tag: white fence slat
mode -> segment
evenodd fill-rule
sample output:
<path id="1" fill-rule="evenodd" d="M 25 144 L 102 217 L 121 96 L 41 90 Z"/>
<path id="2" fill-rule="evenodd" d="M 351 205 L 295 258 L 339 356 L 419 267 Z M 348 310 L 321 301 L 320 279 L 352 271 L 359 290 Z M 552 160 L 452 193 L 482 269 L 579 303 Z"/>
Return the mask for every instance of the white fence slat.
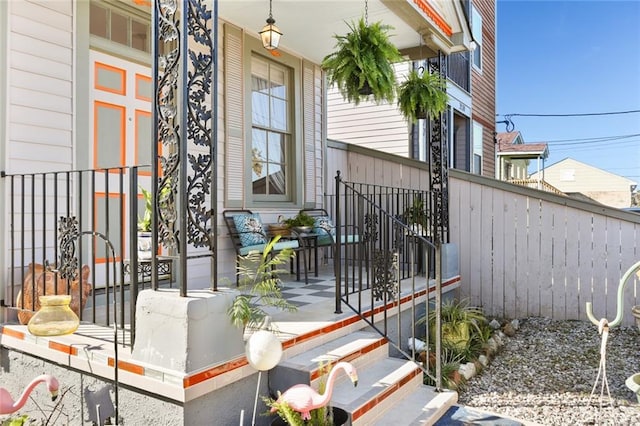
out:
<path id="1" fill-rule="evenodd" d="M 470 193 L 474 195 L 481 194 L 475 208 L 480 213 L 480 229 L 475 228 L 479 233 L 478 243 L 480 246 L 480 251 L 470 251 L 467 256 L 473 266 L 473 257 L 479 259 L 480 279 L 479 286 L 480 288 L 481 306 L 492 315 L 496 315 L 495 308 L 493 305 L 493 297 L 494 273 L 495 269 L 494 262 L 494 210 L 493 195 L 494 189 L 489 187 L 479 185 L 471 186 Z"/>
<path id="2" fill-rule="evenodd" d="M 606 248 L 606 218 L 598 215 L 592 215 L 593 227 L 593 289 L 594 293 L 593 302 L 593 310 L 597 318 L 608 317 L 606 297 L 607 293 Z"/>
<path id="3" fill-rule="evenodd" d="M 579 313 L 584 312 L 587 302 L 593 303 L 593 294 L 592 289 L 594 284 L 593 267 L 593 250 L 592 237 L 593 225 L 590 213 L 580 212 L 576 215 L 579 229 L 578 237 L 579 251 L 579 267 L 577 273 L 579 281 L 580 291 L 580 309 Z M 585 314 L 584 318 L 578 317 L 581 319 L 587 319 Z"/>
<path id="4" fill-rule="evenodd" d="M 566 319 L 580 319 L 580 315 L 584 310 L 584 304 L 581 299 L 581 295 L 579 287 L 579 278 L 576 272 L 580 270 L 579 257 L 580 253 L 579 240 L 568 236 L 579 235 L 579 223 L 575 218 L 576 210 L 567 208 L 568 215 L 566 223 L 566 234 L 565 241 L 566 247 L 565 264 L 563 268 L 565 285 L 564 290 L 566 297 L 565 303 L 566 307 L 565 316 Z M 574 305 L 576 308 L 574 313 L 569 307 Z"/>
<path id="5" fill-rule="evenodd" d="M 528 216 L 529 220 L 527 246 L 528 256 L 527 267 L 527 314 L 534 316 L 540 315 L 539 311 L 540 305 L 540 287 L 549 282 L 551 277 L 549 269 L 549 263 L 544 263 L 541 242 L 541 235 L 543 231 L 540 203 L 539 199 L 528 197 Z"/>
<path id="6" fill-rule="evenodd" d="M 524 196 L 518 195 L 515 199 L 516 203 L 514 212 L 516 219 L 515 226 L 516 250 L 514 250 L 516 275 L 515 284 L 515 308 L 516 316 L 528 315 L 528 285 L 529 271 L 532 267 L 531 260 L 535 264 L 535 259 L 532 258 L 531 253 L 528 249 L 528 237 L 530 224 L 530 220 L 528 208 L 528 199 Z"/>
<path id="7" fill-rule="evenodd" d="M 611 321 L 617 314 L 617 293 L 620 281 L 624 271 L 622 272 L 620 246 L 621 248 L 620 231 L 620 221 L 613 218 L 606 218 L 606 274 L 607 294 L 605 298 L 607 318 Z"/>
<path id="8" fill-rule="evenodd" d="M 498 316 L 505 317 L 507 312 L 511 310 L 505 305 L 504 293 L 505 291 L 505 244 L 509 242 L 505 237 L 505 223 L 504 219 L 505 215 L 505 193 L 501 191 L 493 191 L 492 195 L 493 201 L 493 235 L 497 236 L 497 240 L 493 245 L 493 255 L 494 277 L 492 289 L 493 296 L 492 299 L 494 306 L 493 308 Z"/>
<path id="9" fill-rule="evenodd" d="M 552 208 L 554 214 L 553 221 L 553 228 L 551 232 L 553 251 L 552 272 L 552 287 L 546 291 L 551 299 L 551 305 L 549 310 L 542 310 L 543 314 L 547 314 L 554 318 L 566 319 L 566 292 L 565 281 L 567 276 L 565 267 L 566 263 L 567 250 L 566 243 L 566 233 L 567 221 L 571 219 L 567 207 L 561 206 Z"/>
<path id="10" fill-rule="evenodd" d="M 504 225 L 505 233 L 504 250 L 505 262 L 504 266 L 505 270 L 505 277 L 504 296 L 505 306 L 510 309 L 508 317 L 512 318 L 521 315 L 526 312 L 527 306 L 527 289 L 523 282 L 527 279 L 524 264 L 522 270 L 518 266 L 518 262 L 526 260 L 518 258 L 521 256 L 526 257 L 527 235 L 526 212 L 522 213 L 522 202 L 520 198 L 514 194 L 507 194 L 505 197 L 505 216 Z M 524 310 L 521 310 L 522 304 L 520 299 L 524 299 Z M 507 247 L 515 247 L 515 250 L 507 250 Z M 520 222 L 525 219 L 524 223 Z"/>

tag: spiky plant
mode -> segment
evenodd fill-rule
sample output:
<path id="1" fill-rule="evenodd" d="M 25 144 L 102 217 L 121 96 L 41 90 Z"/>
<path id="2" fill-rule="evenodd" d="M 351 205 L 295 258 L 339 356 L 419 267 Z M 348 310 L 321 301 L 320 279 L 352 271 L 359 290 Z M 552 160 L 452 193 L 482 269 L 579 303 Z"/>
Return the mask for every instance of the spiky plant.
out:
<path id="1" fill-rule="evenodd" d="M 240 258 L 238 269 L 241 294 L 235 297 L 227 312 L 232 324 L 244 330 L 248 327 L 259 327 L 264 321 L 267 314 L 262 307 L 269 306 L 288 312 L 295 312 L 298 308 L 283 298 L 280 288 L 282 282 L 278 274 L 288 272 L 278 266 L 288 263 L 295 254 L 291 248 L 284 249 L 275 254 L 272 254 L 274 246 L 281 237 L 277 236 L 268 242 L 262 253 L 256 251 Z"/>
<path id="2" fill-rule="evenodd" d="M 481 309 L 477 307 L 470 307 L 468 299 L 459 301 L 452 300 L 443 303 L 441 309 L 441 318 L 442 340 L 443 345 L 452 348 L 457 348 L 460 353 L 466 352 L 470 344 L 473 335 L 478 334 L 484 337 L 482 326 L 487 320 Z M 429 311 L 428 318 L 422 316 L 417 322 L 418 325 L 423 324 L 428 320 L 430 333 L 435 333 L 436 309 Z M 431 339 L 435 342 L 435 335 L 431 334 Z"/>
<path id="3" fill-rule="evenodd" d="M 379 103 L 383 101 L 393 102 L 395 98 L 396 81 L 393 63 L 402 60 L 400 53 L 394 44 L 389 41 L 389 32 L 393 27 L 378 22 L 368 25 L 363 17 L 359 21 L 348 24 L 350 32 L 345 35 L 333 35 L 337 41 L 334 52 L 328 55 L 323 59 L 322 68 L 326 71 L 329 84 L 336 84 L 344 99 L 357 105 L 361 100 L 369 98 L 365 90 L 370 89 L 373 99 Z"/>
<path id="4" fill-rule="evenodd" d="M 406 80 L 401 83 L 398 89 L 398 99 L 397 103 L 401 112 L 406 118 L 412 122 L 416 122 L 418 118 L 434 117 L 438 115 L 446 109 L 448 98 L 446 91 L 446 81 L 438 74 L 434 73 L 430 73 L 426 70 L 420 72 L 417 70 L 411 70 L 408 75 Z"/>

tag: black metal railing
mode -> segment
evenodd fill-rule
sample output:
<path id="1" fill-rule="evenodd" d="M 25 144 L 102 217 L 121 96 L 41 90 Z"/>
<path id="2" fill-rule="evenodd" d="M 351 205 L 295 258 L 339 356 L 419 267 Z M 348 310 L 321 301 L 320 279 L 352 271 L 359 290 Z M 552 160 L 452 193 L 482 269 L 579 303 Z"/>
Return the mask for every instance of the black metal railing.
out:
<path id="1" fill-rule="evenodd" d="M 336 278 L 336 313 L 342 313 L 342 305 L 346 305 L 378 332 L 385 337 L 398 352 L 409 359 L 416 359 L 415 344 L 407 351 L 406 339 L 426 339 L 426 351 L 433 351 L 436 359 L 435 372 L 430 372 L 421 365 L 425 374 L 429 375 L 439 389 L 441 385 L 440 327 L 438 321 L 430 334 L 428 320 L 420 328 L 415 323 L 422 316 L 428 318 L 430 310 L 440 311 L 442 288 L 440 241 L 431 239 L 433 222 L 431 215 L 434 195 L 428 191 L 397 188 L 361 183 L 344 182 L 337 172 L 335 194 L 327 199 L 327 207 L 335 219 L 334 263 Z"/>
<path id="2" fill-rule="evenodd" d="M 139 286 L 153 277 L 157 280 L 163 278 L 172 284 L 171 265 L 166 262 L 158 263 L 158 253 L 153 253 L 152 259 L 138 259 L 137 217 L 144 211 L 144 203 L 139 197 L 138 180 L 147 180 L 145 186 L 150 186 L 149 166 L 137 166 L 102 169 L 3 175 L 9 202 L 9 277 L 2 302 L 3 307 L 34 311 L 38 295 L 67 293 L 74 297 L 80 321 L 130 330 L 131 338 L 126 340 L 132 343 L 135 338 L 135 306 Z M 148 267 L 154 264 L 163 266 L 154 270 Z M 47 279 L 54 285 L 43 285 Z"/>
<path id="3" fill-rule="evenodd" d="M 461 52 L 459 53 L 454 53 L 447 56 L 447 78 L 458 85 L 461 88 L 468 92 L 470 91 L 470 71 L 469 52 Z M 437 61 L 438 58 L 433 58 L 429 60 Z"/>

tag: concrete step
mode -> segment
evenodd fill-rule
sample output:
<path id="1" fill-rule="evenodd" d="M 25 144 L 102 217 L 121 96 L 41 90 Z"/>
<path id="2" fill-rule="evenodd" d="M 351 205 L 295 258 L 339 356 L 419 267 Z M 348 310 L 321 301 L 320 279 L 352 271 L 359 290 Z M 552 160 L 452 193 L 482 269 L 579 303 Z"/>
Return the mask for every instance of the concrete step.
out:
<path id="1" fill-rule="evenodd" d="M 384 358 L 358 369 L 358 386 L 354 387 L 350 380 L 343 380 L 334 386 L 331 404 L 345 410 L 351 414 L 352 425 L 370 425 L 382 414 L 396 405 L 403 399 L 414 392 L 418 387 L 422 386 L 422 370 L 413 362 L 395 358 Z M 394 422 L 389 424 L 402 424 Z"/>
<path id="2" fill-rule="evenodd" d="M 369 364 L 373 363 L 388 356 L 388 345 L 386 339 L 376 333 L 363 331 L 357 331 L 346 335 L 342 336 L 283 360 L 273 369 L 269 373 L 271 388 L 274 392 L 279 390 L 283 392 L 290 387 L 296 384 L 308 384 L 316 388 L 322 375 L 320 368 L 322 363 L 329 363 L 334 364 L 340 361 L 348 361 L 358 370 Z M 341 381 L 346 379 L 345 375 L 340 375 L 337 380 Z"/>
<path id="3" fill-rule="evenodd" d="M 407 425 L 429 425 L 434 423 L 453 405 L 457 402 L 457 392 L 435 392 L 434 388 L 423 385 L 423 373 L 417 364 L 411 361 L 388 356 L 389 350 L 387 341 L 377 333 L 360 330 L 344 335 L 297 353 L 282 361 L 269 372 L 270 389 L 273 397 L 278 391 L 283 392 L 295 384 L 308 384 L 317 389 L 322 373 L 319 368 L 322 362 L 335 363 L 339 361 L 347 361 L 355 367 L 359 378 L 357 388 L 341 371 L 336 377 L 330 404 L 348 411 L 353 426 L 362 426 L 398 424 Z"/>
<path id="4" fill-rule="evenodd" d="M 432 425 L 442 417 L 446 413 L 448 409 L 456 404 L 458 396 L 456 392 L 451 391 L 437 392 L 433 387 L 422 385 L 417 388 L 370 424 L 372 426 L 384 426 L 393 424 L 409 426 L 428 425 Z"/>

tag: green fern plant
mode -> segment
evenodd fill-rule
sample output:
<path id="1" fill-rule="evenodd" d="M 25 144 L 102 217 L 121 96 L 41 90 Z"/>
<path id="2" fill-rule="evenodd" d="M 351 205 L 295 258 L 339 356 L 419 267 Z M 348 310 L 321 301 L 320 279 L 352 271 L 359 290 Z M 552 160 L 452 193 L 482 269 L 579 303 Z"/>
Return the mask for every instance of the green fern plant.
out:
<path id="1" fill-rule="evenodd" d="M 267 306 L 274 307 L 283 311 L 295 312 L 298 308 L 283 298 L 280 288 L 282 283 L 279 274 L 288 272 L 278 266 L 287 264 L 295 254 L 293 250 L 289 248 L 284 249 L 273 255 L 274 247 L 281 236 L 277 236 L 269 241 L 262 252 L 254 251 L 245 256 L 241 256 L 238 268 L 239 282 L 241 294 L 235 297 L 227 312 L 232 324 L 243 329 L 250 328 L 259 328 L 263 323 L 267 315 L 263 308 Z"/>
<path id="2" fill-rule="evenodd" d="M 416 122 L 418 118 L 436 117 L 446 109 L 448 98 L 446 91 L 446 80 L 436 73 L 430 73 L 426 70 L 421 73 L 416 70 L 411 70 L 408 75 L 406 80 L 399 85 L 398 92 L 398 99 L 397 103 L 400 110 L 403 115 L 412 122 Z"/>
<path id="3" fill-rule="evenodd" d="M 368 25 L 363 17 L 358 21 L 347 25 L 351 31 L 345 35 L 333 35 L 337 41 L 334 52 L 328 55 L 323 59 L 322 68 L 326 71 L 329 85 L 336 84 L 344 99 L 357 105 L 362 100 L 368 98 L 367 90 L 369 88 L 374 100 L 379 103 L 383 101 L 393 102 L 395 98 L 396 84 L 395 72 L 392 64 L 402 60 L 400 53 L 394 44 L 389 41 L 389 32 L 393 27 L 378 22 Z"/>

